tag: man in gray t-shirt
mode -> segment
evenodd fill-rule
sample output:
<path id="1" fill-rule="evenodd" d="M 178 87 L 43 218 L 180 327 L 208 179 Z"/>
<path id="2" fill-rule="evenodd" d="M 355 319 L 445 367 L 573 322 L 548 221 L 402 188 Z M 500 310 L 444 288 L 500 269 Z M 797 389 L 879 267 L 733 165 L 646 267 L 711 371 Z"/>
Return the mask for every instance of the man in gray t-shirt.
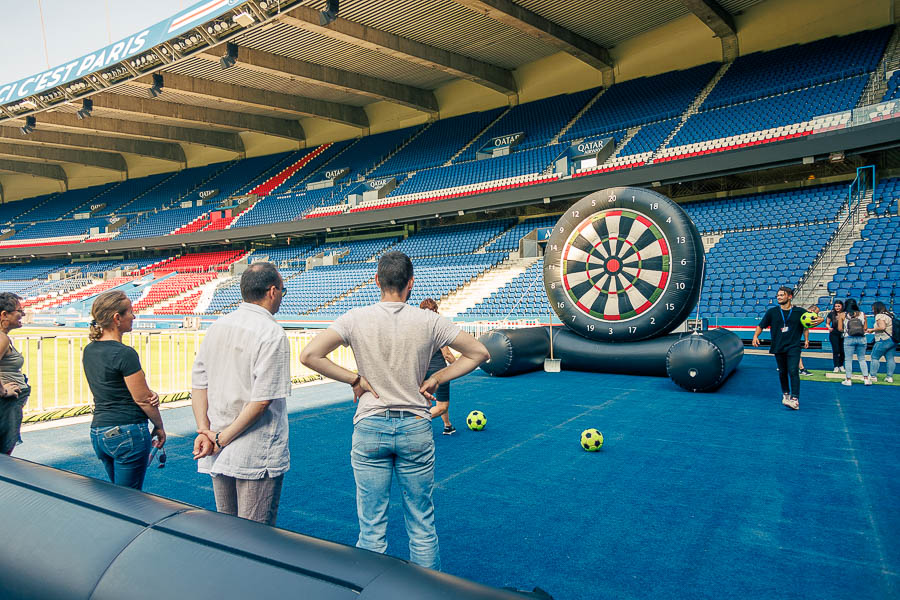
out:
<path id="1" fill-rule="evenodd" d="M 353 309 L 336 320 L 331 327 L 318 335 L 301 353 L 301 363 L 325 376 L 351 385 L 358 405 L 355 415 L 351 457 L 357 489 L 357 508 L 360 530 L 357 546 L 382 553 L 386 551 L 387 515 L 392 477 L 396 476 L 402 491 L 411 562 L 433 569 L 440 570 L 440 554 L 435 526 L 432 496 L 434 481 L 434 446 L 430 410 L 434 395 L 440 385 L 470 372 L 489 357 L 486 348 L 473 337 L 436 313 L 407 304 L 414 283 L 412 262 L 401 252 L 391 252 L 381 256 L 375 279 L 382 292 L 381 302 L 372 305 Z M 448 345 L 463 355 L 457 361 L 423 381 L 429 361 L 435 350 Z M 350 345 L 356 358 L 358 374 L 343 368 L 328 360 L 327 355 L 341 345 Z"/>

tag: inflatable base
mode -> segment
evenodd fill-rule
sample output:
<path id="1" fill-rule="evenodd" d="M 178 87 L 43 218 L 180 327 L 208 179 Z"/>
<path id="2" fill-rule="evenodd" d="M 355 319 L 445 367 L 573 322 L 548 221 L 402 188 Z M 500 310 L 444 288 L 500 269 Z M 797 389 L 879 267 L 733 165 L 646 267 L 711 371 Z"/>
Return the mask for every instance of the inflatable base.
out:
<path id="1" fill-rule="evenodd" d="M 717 329 L 700 333 L 686 333 L 672 334 L 648 340 L 624 343 L 605 343 L 593 341 L 578 335 L 567 329 L 553 330 L 554 358 L 561 359 L 561 370 L 566 370 L 651 376 L 669 376 L 679 386 L 690 391 L 711 391 L 719 387 L 736 368 L 743 356 L 743 343 L 737 335 L 725 329 Z M 481 369 L 493 376 L 512 376 L 542 369 L 550 353 L 550 336 L 548 327 L 492 330 L 479 338 L 489 351 L 490 359 L 481 365 Z"/>

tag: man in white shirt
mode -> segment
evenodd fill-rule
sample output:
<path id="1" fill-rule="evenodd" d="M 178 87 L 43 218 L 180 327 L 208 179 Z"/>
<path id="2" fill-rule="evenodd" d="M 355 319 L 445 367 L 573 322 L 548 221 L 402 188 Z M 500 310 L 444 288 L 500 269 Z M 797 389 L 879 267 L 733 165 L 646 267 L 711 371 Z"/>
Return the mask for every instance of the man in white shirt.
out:
<path id="1" fill-rule="evenodd" d="M 237 310 L 219 318 L 208 329 L 194 363 L 192 373 L 192 407 L 199 431 L 194 446 L 194 458 L 198 460 L 198 472 L 211 474 L 218 512 L 275 525 L 284 474 L 290 467 L 286 399 L 290 393 L 290 348 L 286 333 L 273 317 L 278 310 L 286 291 L 281 276 L 271 263 L 259 262 L 251 265 L 242 275 L 240 285 L 243 301 Z"/>
<path id="2" fill-rule="evenodd" d="M 387 516 L 392 476 L 396 476 L 401 488 L 411 562 L 437 570 L 441 569 L 432 495 L 434 483 L 434 442 L 431 424 L 431 405 L 439 386 L 468 373 L 489 357 L 486 347 L 438 313 L 407 304 L 413 285 L 413 267 L 409 257 L 400 252 L 389 252 L 382 256 L 377 267 L 376 282 L 382 291 L 381 302 L 350 310 L 310 342 L 301 354 L 301 363 L 329 378 L 350 384 L 358 405 L 354 418 L 351 458 L 357 488 L 356 497 L 360 533 L 356 546 L 382 553 L 386 551 Z M 463 355 L 457 361 L 424 379 L 431 356 L 436 350 L 448 345 Z M 326 356 L 340 345 L 350 345 L 356 359 L 358 374 L 336 365 Z"/>

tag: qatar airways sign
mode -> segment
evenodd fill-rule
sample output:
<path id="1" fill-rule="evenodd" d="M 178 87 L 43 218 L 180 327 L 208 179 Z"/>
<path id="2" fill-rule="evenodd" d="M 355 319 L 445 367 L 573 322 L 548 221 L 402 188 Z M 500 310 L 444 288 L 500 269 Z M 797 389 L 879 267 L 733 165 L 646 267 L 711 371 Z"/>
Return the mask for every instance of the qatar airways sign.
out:
<path id="1" fill-rule="evenodd" d="M 70 82 L 127 59 L 198 26 L 210 19 L 219 16 L 245 0 L 204 0 L 168 19 L 94 52 L 48 70 L 17 81 L 0 86 L 0 104 L 10 103 Z"/>

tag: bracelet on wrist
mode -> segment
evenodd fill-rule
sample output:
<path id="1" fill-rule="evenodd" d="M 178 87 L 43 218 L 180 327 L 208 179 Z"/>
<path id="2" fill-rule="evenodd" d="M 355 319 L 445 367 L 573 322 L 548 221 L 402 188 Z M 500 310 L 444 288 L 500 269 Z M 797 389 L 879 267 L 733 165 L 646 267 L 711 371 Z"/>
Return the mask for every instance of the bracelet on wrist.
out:
<path id="1" fill-rule="evenodd" d="M 361 379 L 361 375 L 357 374 L 357 376 L 355 380 L 350 384 L 352 386 L 350 387 L 355 387 L 360 383 Z"/>
<path id="2" fill-rule="evenodd" d="M 214 442 L 217 447 L 222 448 L 222 446 L 219 441 L 219 437 L 221 432 L 216 432 L 215 438 Z"/>

